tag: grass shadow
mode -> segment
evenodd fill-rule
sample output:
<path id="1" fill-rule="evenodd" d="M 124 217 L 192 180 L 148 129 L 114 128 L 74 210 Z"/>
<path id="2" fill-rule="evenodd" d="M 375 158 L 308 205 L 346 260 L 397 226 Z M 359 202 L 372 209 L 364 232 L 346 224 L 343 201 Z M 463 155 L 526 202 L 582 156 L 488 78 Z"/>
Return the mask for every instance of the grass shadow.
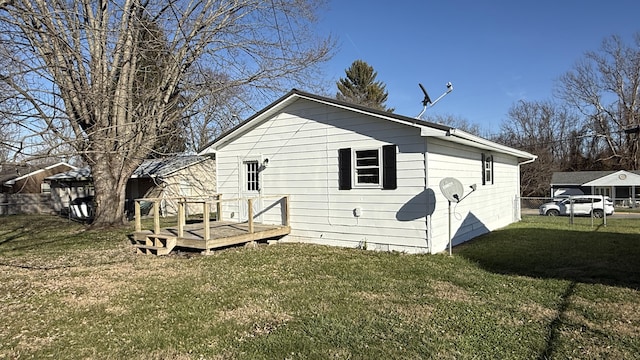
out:
<path id="1" fill-rule="evenodd" d="M 494 273 L 511 274 L 531 277 L 567 280 L 572 282 L 593 283 L 630 288 L 636 290 L 640 289 L 640 236 L 635 233 L 619 233 L 609 227 L 579 229 L 563 228 L 559 226 L 555 228 L 542 228 L 535 226 L 519 226 L 506 228 L 477 238 L 453 249 L 456 254 L 479 264 L 483 268 Z"/>
<path id="2" fill-rule="evenodd" d="M 22 247 L 31 242 L 37 243 L 41 243 L 43 238 L 42 234 L 51 234 L 50 238 L 58 234 L 61 228 L 68 228 L 70 221 L 56 216 L 48 216 L 36 215 L 26 216 L 10 216 L 0 219 L 0 227 L 11 230 L 4 232 L 0 232 L 0 252 L 8 249 L 12 246 Z M 19 241 L 19 245 L 11 245 Z M 45 241 L 46 244 L 51 241 Z"/>

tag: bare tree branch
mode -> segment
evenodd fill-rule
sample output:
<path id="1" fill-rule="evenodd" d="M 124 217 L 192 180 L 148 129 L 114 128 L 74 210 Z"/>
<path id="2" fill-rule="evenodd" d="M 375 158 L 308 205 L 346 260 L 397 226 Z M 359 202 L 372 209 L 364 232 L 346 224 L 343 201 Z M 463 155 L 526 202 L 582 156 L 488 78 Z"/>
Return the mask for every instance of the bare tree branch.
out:
<path id="1" fill-rule="evenodd" d="M 604 167 L 615 169 L 637 170 L 640 165 L 637 160 L 639 155 L 638 136 L 628 134 L 623 130 L 640 125 L 640 34 L 636 34 L 632 45 L 625 44 L 619 36 L 612 36 L 604 40 L 599 50 L 586 53 L 584 59 L 575 65 L 573 69 L 562 76 L 557 94 L 586 117 L 597 141 L 594 148 L 598 155 L 597 161 L 602 162 Z"/>
<path id="2" fill-rule="evenodd" d="M 315 66 L 331 56 L 333 41 L 329 38 L 320 38 L 309 30 L 321 1 L 279 0 L 190 1 L 186 0 L 88 0 L 66 1 L 28 0 L 0 1 L 0 62 L 11 61 L 15 65 L 0 71 L 0 81 L 12 90 L 19 102 L 28 105 L 15 121 L 29 129 L 27 136 L 56 139 L 62 148 L 69 148 L 92 168 L 96 193 L 96 225 L 122 223 L 125 185 L 133 170 L 162 142 L 171 139 L 174 131 L 194 109 L 213 104 L 215 109 L 229 113 L 230 106 L 209 101 L 217 97 L 222 102 L 231 95 L 249 94 L 253 88 L 268 95 L 308 80 L 314 74 Z M 208 87 L 191 80 L 207 78 L 208 74 L 216 74 L 225 80 Z M 21 117 L 39 125 L 25 125 Z"/>

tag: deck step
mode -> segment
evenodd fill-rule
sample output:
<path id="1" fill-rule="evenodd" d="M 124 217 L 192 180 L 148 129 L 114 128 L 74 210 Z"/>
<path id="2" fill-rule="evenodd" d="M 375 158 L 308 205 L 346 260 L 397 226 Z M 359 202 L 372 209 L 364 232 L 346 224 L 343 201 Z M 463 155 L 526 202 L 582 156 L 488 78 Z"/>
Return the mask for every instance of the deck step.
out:
<path id="1" fill-rule="evenodd" d="M 138 244 L 134 246 L 136 246 L 138 255 L 139 254 L 150 255 L 167 255 L 171 252 L 172 248 L 160 247 L 150 246 Z"/>
<path id="2" fill-rule="evenodd" d="M 134 245 L 137 249 L 137 254 L 168 255 L 176 245 L 177 239 L 175 236 L 166 235 L 149 233 L 146 233 L 142 236 L 134 236 Z"/>

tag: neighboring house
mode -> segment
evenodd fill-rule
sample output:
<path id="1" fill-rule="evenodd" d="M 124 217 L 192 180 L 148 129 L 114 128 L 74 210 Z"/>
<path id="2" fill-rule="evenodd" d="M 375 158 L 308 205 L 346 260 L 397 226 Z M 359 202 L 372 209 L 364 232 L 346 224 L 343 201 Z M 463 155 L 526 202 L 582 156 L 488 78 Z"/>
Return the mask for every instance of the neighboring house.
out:
<path id="1" fill-rule="evenodd" d="M 0 193 L 10 193 L 14 194 L 19 193 L 23 194 L 48 193 L 49 189 L 48 185 L 44 180 L 46 177 L 76 169 L 76 167 L 63 162 L 60 162 L 52 165 L 35 166 L 24 164 L 4 164 L 0 166 L 0 182 L 2 185 L 0 189 Z"/>
<path id="2" fill-rule="evenodd" d="M 35 166 L 26 164 L 4 164 L 0 165 L 0 215 L 17 214 L 52 213 L 49 184 L 43 180 L 49 176 L 74 169 L 75 167 L 63 162 L 50 165 Z"/>
<path id="3" fill-rule="evenodd" d="M 551 182 L 551 195 L 555 196 L 565 193 L 571 194 L 577 191 L 587 194 L 610 196 L 617 205 L 636 207 L 640 199 L 640 171 L 628 171 L 620 170 L 618 171 L 586 171 L 564 172 L 553 172 Z"/>
<path id="4" fill-rule="evenodd" d="M 177 202 L 176 197 L 192 197 L 196 196 L 209 197 L 215 194 L 216 177 L 215 172 L 215 161 L 210 157 L 190 155 L 145 160 L 134 172 L 128 181 L 126 189 L 126 196 L 127 202 L 126 209 L 129 213 L 133 211 L 133 204 L 132 200 L 140 198 L 163 198 L 160 211 L 164 215 L 174 215 L 177 211 Z M 60 210 L 68 208 L 73 199 L 94 196 L 93 180 L 90 169 L 86 167 L 78 170 L 46 178 L 51 183 L 52 193 L 56 209 Z M 191 213 L 201 212 L 200 208 L 192 208 Z"/>
<path id="5" fill-rule="evenodd" d="M 438 253 L 448 247 L 450 217 L 454 245 L 519 220 L 520 165 L 536 159 L 532 154 L 495 143 L 450 127 L 347 103 L 299 91 L 293 90 L 211 143 L 200 154 L 215 154 L 217 169 L 217 191 L 225 199 L 255 197 L 253 214 L 265 223 L 277 224 L 281 222 L 280 214 L 270 215 L 261 208 L 271 203 L 262 199 L 275 195 L 290 195 L 290 215 L 291 234 L 281 240 L 417 253 Z M 449 217 L 448 202 L 441 193 L 439 183 L 445 177 L 455 177 L 470 191 L 470 185 L 476 184 L 478 189 L 461 202 L 452 206 L 453 215 Z M 248 212 L 244 201 L 223 202 L 223 219 L 246 221 Z"/>

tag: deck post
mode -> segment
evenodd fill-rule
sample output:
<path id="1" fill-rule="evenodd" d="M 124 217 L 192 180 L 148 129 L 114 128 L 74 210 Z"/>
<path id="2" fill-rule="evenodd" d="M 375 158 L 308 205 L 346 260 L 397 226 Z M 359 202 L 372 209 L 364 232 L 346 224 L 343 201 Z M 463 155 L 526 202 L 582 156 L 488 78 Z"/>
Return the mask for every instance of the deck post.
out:
<path id="1" fill-rule="evenodd" d="M 216 205 L 216 220 L 218 221 L 222 221 L 222 211 L 221 194 L 217 194 L 216 199 L 217 200 Z"/>
<path id="2" fill-rule="evenodd" d="M 135 231 L 137 232 L 141 232 L 141 214 L 140 201 L 136 200 L 134 200 L 135 216 Z"/>
<path id="3" fill-rule="evenodd" d="M 178 202 L 178 237 L 183 237 L 184 233 L 185 217 L 185 205 L 184 201 L 180 200 Z"/>
<path id="4" fill-rule="evenodd" d="M 203 204 L 203 210 L 204 240 L 207 241 L 210 239 L 210 220 L 209 205 L 208 201 L 204 201 Z"/>
<path id="5" fill-rule="evenodd" d="M 250 197 L 248 200 L 248 229 L 249 233 L 253 233 L 254 232 L 253 219 L 253 201 Z"/>
<path id="6" fill-rule="evenodd" d="M 289 197 L 290 196 L 286 195 L 284 197 L 285 203 L 284 201 L 285 220 L 285 226 L 290 226 L 290 210 Z"/>
<path id="7" fill-rule="evenodd" d="M 159 204 L 158 200 L 154 200 L 153 202 L 154 222 L 154 234 L 158 234 L 160 233 L 160 229 L 159 210 Z"/>
<path id="8" fill-rule="evenodd" d="M 180 200 L 184 205 L 183 212 L 184 215 L 183 220 L 183 225 L 186 225 L 186 222 L 188 218 L 189 214 L 188 215 L 189 209 L 187 200 L 185 197 L 181 197 Z"/>

